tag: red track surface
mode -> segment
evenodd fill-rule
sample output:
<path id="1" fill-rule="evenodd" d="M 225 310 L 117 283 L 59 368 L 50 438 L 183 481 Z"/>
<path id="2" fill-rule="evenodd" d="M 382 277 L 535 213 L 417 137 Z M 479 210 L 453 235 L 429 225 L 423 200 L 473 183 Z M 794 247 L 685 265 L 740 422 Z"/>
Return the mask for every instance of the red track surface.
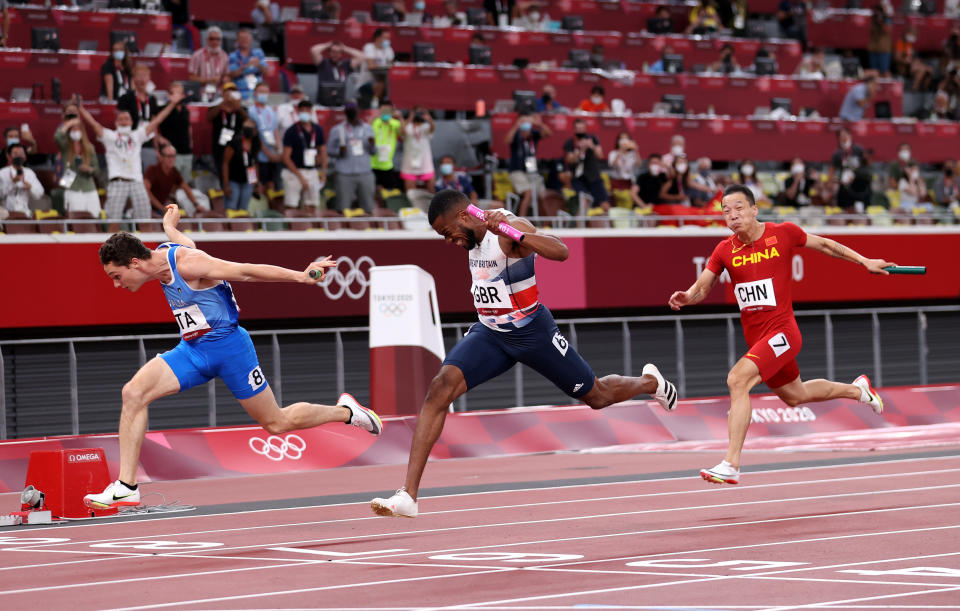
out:
<path id="1" fill-rule="evenodd" d="M 201 516 L 185 514 L 159 519 L 0 531 L 0 608 L 87 609 L 360 609 L 470 608 L 523 609 L 611 607 L 704 609 L 883 608 L 960 608 L 960 456 L 744 473 L 741 486 L 708 486 L 697 477 L 695 469 L 712 464 L 719 457 L 713 452 L 661 454 L 566 454 L 434 462 L 428 470 L 425 486 L 488 486 L 490 493 L 424 497 L 416 520 L 378 518 L 362 503 Z M 146 490 L 197 505 L 377 490 L 381 495 L 403 479 L 401 467 L 363 467 L 286 475 L 147 484 Z M 499 484 L 676 471 L 690 471 L 685 477 L 507 491 Z M 796 455 L 755 451 L 747 455 L 752 464 L 860 456 L 864 452 Z"/>

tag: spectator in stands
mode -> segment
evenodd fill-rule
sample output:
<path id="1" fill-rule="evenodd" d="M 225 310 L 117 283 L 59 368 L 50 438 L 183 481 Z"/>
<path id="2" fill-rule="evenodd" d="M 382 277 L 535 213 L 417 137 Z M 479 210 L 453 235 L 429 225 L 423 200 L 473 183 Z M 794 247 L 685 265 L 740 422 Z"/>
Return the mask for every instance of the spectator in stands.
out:
<path id="1" fill-rule="evenodd" d="M 646 69 L 648 73 L 657 74 L 663 74 L 667 72 L 664 65 L 664 57 L 675 54 L 672 45 L 666 44 L 663 49 L 660 58 Z"/>
<path id="2" fill-rule="evenodd" d="M 301 99 L 298 103 L 298 122 L 289 128 L 283 135 L 283 162 L 285 166 L 281 172 L 281 178 L 284 189 L 284 205 L 288 208 L 299 208 L 302 201 L 303 207 L 312 207 L 315 215 L 319 213 L 320 199 L 320 192 L 327 176 L 327 145 L 323 128 L 316 122 L 312 104 L 309 100 Z"/>
<path id="3" fill-rule="evenodd" d="M 265 53 L 277 57 L 282 55 L 283 24 L 280 20 L 280 5 L 269 0 L 255 0 L 255 5 L 251 13 L 251 19 L 255 27 L 256 40 Z"/>
<path id="4" fill-rule="evenodd" d="M 871 184 L 872 174 L 866 161 L 864 151 L 860 146 L 853 144 L 852 135 L 849 129 L 845 127 L 839 130 L 837 136 L 838 148 L 832 156 L 829 177 L 831 181 L 838 180 L 837 205 L 845 209 L 855 208 L 857 212 L 871 201 Z"/>
<path id="5" fill-rule="evenodd" d="M 958 117 L 955 100 L 951 105 L 951 96 L 943 89 L 939 89 L 934 96 L 932 105 L 926 107 L 920 111 L 920 118 L 930 121 L 955 121 Z"/>
<path id="6" fill-rule="evenodd" d="M 457 0 L 445 0 L 444 5 L 444 13 L 438 16 L 433 19 L 433 26 L 438 27 L 467 26 L 467 21 L 466 14 L 458 9 L 458 5 Z"/>
<path id="7" fill-rule="evenodd" d="M 439 170 L 439 175 L 434 186 L 437 192 L 448 189 L 452 189 L 465 194 L 475 206 L 478 202 L 478 195 L 469 176 L 463 172 L 456 171 L 455 168 L 454 158 L 450 155 L 444 155 L 441 159 Z"/>
<path id="8" fill-rule="evenodd" d="M 317 67 L 318 83 L 345 83 L 348 76 L 356 70 L 361 68 L 365 57 L 362 52 L 347 46 L 338 41 L 331 41 L 326 43 L 319 43 L 311 47 L 311 54 Z M 318 91 L 318 104 L 319 100 L 319 89 Z"/>
<path id="9" fill-rule="evenodd" d="M 252 32 L 248 29 L 241 29 L 237 35 L 235 50 L 229 54 L 229 70 L 228 75 L 233 81 L 244 100 L 251 98 L 256 85 L 261 81 L 266 65 L 266 58 L 264 52 L 259 48 L 253 46 Z"/>
<path id="10" fill-rule="evenodd" d="M 24 123 L 20 127 L 14 126 L 7 127 L 4 131 L 4 145 L 8 150 L 11 145 L 17 144 L 21 144 L 24 148 L 28 155 L 36 152 L 37 148 L 36 143 L 28 124 Z M 20 129 L 24 127 L 28 129 Z"/>
<path id="11" fill-rule="evenodd" d="M 740 67 L 734 57 L 734 50 L 733 45 L 729 43 L 725 43 L 721 48 L 719 57 L 717 61 L 711 64 L 708 68 L 709 72 L 728 74 L 740 71 Z"/>
<path id="12" fill-rule="evenodd" d="M 255 124 L 257 131 L 257 143 L 258 185 L 267 189 L 273 189 L 278 182 L 278 172 L 277 165 L 283 161 L 282 152 L 280 146 L 282 136 L 278 126 L 277 112 L 269 103 L 270 89 L 268 83 L 262 82 L 255 88 L 254 103 L 248 109 L 248 114 Z"/>
<path id="13" fill-rule="evenodd" d="M 672 165 L 675 157 L 684 156 L 686 155 L 685 146 L 685 139 L 683 135 L 679 134 L 675 134 L 671 137 L 670 146 L 670 151 L 662 155 L 662 162 L 666 165 Z"/>
<path id="14" fill-rule="evenodd" d="M 212 156 L 218 172 L 222 165 L 224 148 L 237 136 L 247 115 L 241 101 L 242 97 L 235 84 L 231 81 L 226 81 L 222 87 L 222 98 L 220 103 L 209 108 L 206 115 L 207 121 L 212 123 Z"/>
<path id="15" fill-rule="evenodd" d="M 388 100 L 384 100 L 380 105 L 377 116 L 370 125 L 374 135 L 376 153 L 371 160 L 371 164 L 375 177 L 375 184 L 383 189 L 391 190 L 400 188 L 399 176 L 394 167 L 394 162 L 398 141 L 403 139 L 403 128 L 402 116 L 393 107 L 392 103 Z"/>
<path id="16" fill-rule="evenodd" d="M 883 4 L 880 3 L 874 6 L 870 22 L 870 29 L 868 47 L 870 68 L 877 71 L 881 76 L 888 77 L 890 73 L 892 46 L 892 30 L 891 21 Z"/>
<path id="17" fill-rule="evenodd" d="M 107 189 L 106 214 L 109 219 L 115 220 L 120 218 L 129 199 L 131 200 L 134 218 L 142 219 L 150 217 L 151 204 L 143 184 L 143 176 L 140 153 L 143 143 L 152 137 L 159 125 L 182 99 L 177 95 L 172 95 L 169 104 L 148 122 L 139 126 L 136 130 L 132 129 L 133 119 L 127 111 L 117 111 L 114 130 L 105 128 L 93 118 L 83 105 L 78 106 L 80 114 L 103 144 L 106 155 L 109 183 Z M 115 221 L 110 227 L 111 232 L 116 232 L 119 226 Z"/>
<path id="18" fill-rule="evenodd" d="M 536 112 L 541 113 L 561 112 L 566 109 L 557 101 L 555 86 L 548 83 L 543 86 L 541 96 L 535 100 L 535 106 Z"/>
<path id="19" fill-rule="evenodd" d="M 154 96 L 149 90 L 151 83 L 151 72 L 148 65 L 138 62 L 133 68 L 132 89 L 118 99 L 117 104 L 117 111 L 127 111 L 133 119 L 132 129 L 136 130 L 141 123 L 146 123 L 159 112 L 161 107 Z M 153 142 L 147 141 L 143 146 L 141 153 L 143 157 L 143 164 L 146 168 L 156 163 L 157 157 Z M 158 146 L 168 143 L 158 131 L 155 139 Z"/>
<path id="20" fill-rule="evenodd" d="M 370 106 L 373 99 L 381 100 L 386 97 L 386 85 L 385 72 L 393 63 L 395 55 L 391 45 L 391 34 L 389 30 L 379 28 L 374 31 L 372 41 L 365 44 L 363 48 L 363 53 L 365 60 L 359 81 L 359 94 L 363 106 Z"/>
<path id="21" fill-rule="evenodd" d="M 189 62 L 189 80 L 220 87 L 229 70 L 229 57 L 222 47 L 222 30 L 216 26 L 212 26 L 206 30 L 206 46 L 193 53 Z"/>
<path id="22" fill-rule="evenodd" d="M 932 212 L 934 207 L 929 200 L 927 185 L 920 172 L 919 166 L 914 160 L 907 165 L 907 171 L 900 179 L 898 183 L 899 201 L 899 209 L 906 212 Z"/>
<path id="23" fill-rule="evenodd" d="M 7 153 L 11 160 L 10 165 L 0 170 L 0 201 L 6 212 L 20 212 L 33 217 L 29 207 L 30 199 L 37 199 L 43 196 L 44 190 L 34 171 L 26 166 L 26 152 L 22 144 L 18 143 L 8 147 Z"/>
<path id="24" fill-rule="evenodd" d="M 512 21 L 512 26 L 531 31 L 543 31 L 547 30 L 550 24 L 550 16 L 542 10 L 547 6 L 538 0 L 531 0 L 528 2 L 518 4 L 519 16 Z"/>
<path id="25" fill-rule="evenodd" d="M 157 211 L 162 215 L 166 205 L 174 203 L 186 211 L 188 216 L 194 216 L 198 210 L 210 210 L 210 200 L 202 193 L 192 190 L 176 167 L 177 150 L 170 144 L 161 147 L 157 163 L 148 167 L 144 173 L 143 182 L 152 206 Z"/>
<path id="26" fill-rule="evenodd" d="M 852 87 L 847 93 L 843 100 L 839 114 L 839 117 L 847 121 L 858 121 L 863 119 L 867 108 L 871 106 L 878 90 L 878 84 L 876 78 L 871 74 L 862 82 Z"/>
<path id="27" fill-rule="evenodd" d="M 303 91 L 300 85 L 293 85 L 291 88 L 288 103 L 280 104 L 277 108 L 278 125 L 280 134 L 284 135 L 288 129 L 299 121 L 299 102 L 305 98 Z"/>
<path id="28" fill-rule="evenodd" d="M 687 185 L 689 176 L 689 166 L 685 155 L 680 155 L 673 158 L 672 164 L 665 165 L 665 173 L 666 179 L 662 184 L 658 199 L 661 203 L 681 205 L 690 205 L 691 203 L 689 198 Z"/>
<path id="29" fill-rule="evenodd" d="M 130 89 L 130 82 L 132 74 L 132 61 L 124 41 L 119 40 L 112 44 L 112 51 L 105 61 L 100 70 L 101 78 L 101 86 L 100 97 L 110 101 L 117 100 Z"/>
<path id="30" fill-rule="evenodd" d="M 398 23 L 404 22 L 406 18 L 408 12 L 405 6 L 404 0 L 391 0 L 390 3 L 393 6 L 395 18 L 395 22 Z"/>
<path id="31" fill-rule="evenodd" d="M 911 67 L 917 56 L 915 45 L 917 38 L 917 30 L 915 25 L 910 24 L 901 34 L 894 45 L 892 61 L 892 74 L 906 79 L 910 77 Z"/>
<path id="32" fill-rule="evenodd" d="M 805 0 L 780 0 L 777 10 L 776 16 L 778 23 L 781 37 L 799 40 L 805 45 L 806 39 L 806 17 L 807 9 Z"/>
<path id="33" fill-rule="evenodd" d="M 803 159 L 799 157 L 794 157 L 789 170 L 789 176 L 785 179 L 782 190 L 778 199 L 781 205 L 799 208 L 810 205 L 817 186 L 815 179 L 808 175 L 806 165 Z"/>
<path id="34" fill-rule="evenodd" d="M 168 116 L 159 126 L 158 133 L 168 143 L 173 146 L 176 152 L 175 167 L 184 178 L 188 181 L 192 179 L 193 165 L 193 157 L 192 134 L 189 109 L 184 97 L 174 108 Z M 181 82 L 176 81 L 170 84 L 169 96 L 183 97 L 185 92 Z"/>
<path id="35" fill-rule="evenodd" d="M 621 131 L 616 138 L 615 144 L 609 154 L 607 162 L 610 168 L 609 177 L 612 191 L 625 191 L 629 192 L 633 205 L 637 207 L 645 207 L 646 205 L 639 195 L 639 189 L 636 180 L 640 164 L 636 143 L 627 131 Z"/>
<path id="36" fill-rule="evenodd" d="M 605 99 L 605 91 L 603 87 L 599 85 L 594 85 L 591 89 L 589 98 L 582 100 L 579 104 L 576 110 L 583 112 L 595 113 L 610 112 L 610 108 Z"/>
<path id="37" fill-rule="evenodd" d="M 646 27 L 647 31 L 653 34 L 669 34 L 674 32 L 674 24 L 668 6 L 661 5 L 657 7 L 654 17 L 647 20 Z"/>
<path id="38" fill-rule="evenodd" d="M 717 194 L 720 188 L 712 174 L 712 160 L 707 157 L 703 157 L 697 160 L 696 172 L 690 174 L 688 182 L 688 190 L 691 201 L 694 205 L 701 206 L 708 204 Z"/>
<path id="39" fill-rule="evenodd" d="M 802 60 L 796 72 L 797 75 L 805 78 L 816 79 L 822 79 L 827 77 L 827 70 L 825 64 L 825 54 L 822 48 L 820 49 L 815 49 L 804 55 Z"/>
<path id="40" fill-rule="evenodd" d="M 341 4 L 336 0 L 326 0 L 323 5 L 321 18 L 327 20 L 336 21 L 340 19 L 341 11 Z"/>
<path id="41" fill-rule="evenodd" d="M 411 193 L 421 182 L 428 191 L 433 192 L 435 173 L 432 152 L 431 142 L 435 129 L 435 123 L 430 113 L 423 106 L 415 106 L 411 111 L 404 122 L 402 129 L 404 146 L 400 176 L 403 180 L 408 196 L 412 201 Z"/>
<path id="42" fill-rule="evenodd" d="M 957 161 L 946 161 L 943 165 L 943 171 L 937 178 L 933 187 L 935 196 L 938 204 L 949 208 L 955 212 L 960 211 L 960 182 L 956 173 L 958 165 Z"/>
<path id="43" fill-rule="evenodd" d="M 225 203 L 226 209 L 241 210 L 248 210 L 254 187 L 260 183 L 260 178 L 258 172 L 258 158 L 261 144 L 256 122 L 248 117 L 243 123 L 239 136 L 232 141 L 224 150 L 221 172 Z"/>
<path id="44" fill-rule="evenodd" d="M 98 157 L 92 144 L 87 136 L 82 123 L 74 110 L 71 117 L 58 127 L 54 135 L 54 140 L 59 149 L 63 165 L 63 174 L 59 183 L 64 189 L 64 207 L 67 212 L 88 212 L 95 218 L 100 218 L 101 204 L 94 177 L 99 169 Z"/>
<path id="45" fill-rule="evenodd" d="M 898 147 L 897 156 L 896 160 L 890 162 L 887 167 L 887 187 L 893 190 L 897 189 L 901 178 L 906 175 L 908 166 L 913 160 L 911 147 L 909 143 L 901 142 Z"/>
<path id="46" fill-rule="evenodd" d="M 578 192 L 589 192 L 593 199 L 593 206 L 608 210 L 610 206 L 608 193 L 601 175 L 600 166 L 603 159 L 602 148 L 596 135 L 586 132 L 587 124 L 583 119 L 576 119 L 573 125 L 575 134 L 564 143 L 563 148 L 567 164 L 573 171 L 572 187 Z M 520 217 L 525 214 L 521 210 Z"/>
<path id="47" fill-rule="evenodd" d="M 717 5 L 717 9 L 721 20 L 721 24 L 732 31 L 732 35 L 738 37 L 745 37 L 749 35 L 746 31 L 747 19 L 749 12 L 746 0 L 718 0 Z"/>
<path id="48" fill-rule="evenodd" d="M 753 64 L 750 69 L 753 73 L 759 73 L 757 60 L 761 58 L 769 59 L 773 60 L 774 71 L 777 72 L 777 66 L 774 55 L 771 52 L 765 45 L 761 45 L 755 55 Z"/>
<path id="49" fill-rule="evenodd" d="M 660 197 L 661 188 L 667 179 L 661 155 L 657 153 L 651 153 L 647 159 L 647 170 L 638 177 L 639 197 L 648 204 L 658 204 L 663 203 Z"/>
<path id="50" fill-rule="evenodd" d="M 522 217 L 530 207 L 533 191 L 536 191 L 539 200 L 545 189 L 543 178 L 539 172 L 537 152 L 541 139 L 551 136 L 552 131 L 537 115 L 521 112 L 505 137 L 506 143 L 510 146 L 511 154 L 508 167 L 513 191 L 521 197 L 519 209 Z"/>
<path id="51" fill-rule="evenodd" d="M 605 54 L 605 50 L 602 44 L 596 43 L 591 49 L 589 61 L 591 69 L 607 69 L 608 65 L 612 69 L 619 68 L 622 66 L 616 65 L 616 60 L 607 60 Z"/>
<path id="52" fill-rule="evenodd" d="M 715 0 L 699 0 L 698 5 L 691 10 L 689 16 L 689 24 L 686 30 L 686 34 L 705 35 L 716 33 L 720 27 L 721 23 L 717 9 Z"/>
<path id="53" fill-rule="evenodd" d="M 368 214 L 372 213 L 374 204 L 375 180 L 371 163 L 371 156 L 377 153 L 372 127 L 359 118 L 359 108 L 354 100 L 347 100 L 344 111 L 345 120 L 332 128 L 330 138 L 331 155 L 335 158 L 336 177 L 337 209 L 342 212 L 351 207 L 354 201 Z"/>
<path id="54" fill-rule="evenodd" d="M 758 204 L 763 203 L 768 205 L 771 203 L 767 195 L 764 191 L 756 174 L 756 167 L 752 161 L 748 159 L 742 161 L 738 169 L 740 177 L 740 183 L 749 188 L 753 194 L 755 200 Z"/>
<path id="55" fill-rule="evenodd" d="M 513 17 L 515 16 L 516 0 L 483 0 L 483 7 L 486 12 L 488 25 L 492 26 L 503 27 L 509 26 Z"/>
<path id="56" fill-rule="evenodd" d="M 413 5 L 413 10 L 406 13 L 402 21 L 403 23 L 415 25 L 427 25 L 433 23 L 433 17 L 426 12 L 426 4 L 425 0 L 414 0 Z"/>
<path id="57" fill-rule="evenodd" d="M 955 27 L 944 43 L 944 47 L 941 53 L 939 63 L 939 74 L 948 74 L 952 71 L 960 70 L 960 27 Z"/>

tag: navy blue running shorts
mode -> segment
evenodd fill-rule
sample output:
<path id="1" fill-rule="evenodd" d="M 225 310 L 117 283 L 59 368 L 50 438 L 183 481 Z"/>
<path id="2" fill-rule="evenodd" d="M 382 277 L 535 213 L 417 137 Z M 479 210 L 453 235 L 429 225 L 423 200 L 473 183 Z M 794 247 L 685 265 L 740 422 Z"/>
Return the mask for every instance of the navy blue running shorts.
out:
<path id="1" fill-rule="evenodd" d="M 517 362 L 525 364 L 548 379 L 568 396 L 579 399 L 592 389 L 595 377 L 591 368 L 561 333 L 549 310 L 541 304 L 532 321 L 523 327 L 506 332 L 495 331 L 478 322 L 471 326 L 466 335 L 453 347 L 442 364 L 457 366 L 463 373 L 469 390 L 507 371 Z"/>

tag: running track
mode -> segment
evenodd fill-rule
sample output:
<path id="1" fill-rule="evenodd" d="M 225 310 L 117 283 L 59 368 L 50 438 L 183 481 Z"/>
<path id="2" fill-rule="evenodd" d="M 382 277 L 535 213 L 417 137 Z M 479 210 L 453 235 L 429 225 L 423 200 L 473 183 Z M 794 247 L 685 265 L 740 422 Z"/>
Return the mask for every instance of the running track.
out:
<path id="1" fill-rule="evenodd" d="M 697 478 L 696 469 L 716 463 L 718 452 L 587 454 L 560 454 L 438 461 L 428 467 L 417 520 L 374 517 L 366 503 L 402 482 L 403 467 L 363 467 L 271 476 L 145 484 L 145 491 L 200 506 L 198 511 L 167 516 L 0 530 L 0 608 L 7 609 L 583 609 L 743 609 L 768 611 L 807 608 L 846 609 L 960 609 L 960 446 L 921 451 L 806 453 L 752 452 L 741 486 L 712 486 Z"/>

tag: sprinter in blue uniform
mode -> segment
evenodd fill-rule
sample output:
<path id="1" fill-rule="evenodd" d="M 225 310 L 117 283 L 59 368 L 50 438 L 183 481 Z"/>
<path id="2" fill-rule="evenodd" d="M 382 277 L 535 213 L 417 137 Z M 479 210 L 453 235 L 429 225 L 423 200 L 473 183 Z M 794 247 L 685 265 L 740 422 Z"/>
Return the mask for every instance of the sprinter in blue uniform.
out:
<path id="1" fill-rule="evenodd" d="M 183 340 L 174 348 L 147 362 L 123 388 L 119 438 L 121 461 L 119 478 L 101 493 L 84 496 L 84 501 L 89 507 L 100 508 L 139 505 L 140 495 L 136 479 L 140 451 L 147 427 L 147 407 L 156 399 L 183 391 L 219 376 L 243 407 L 264 429 L 275 435 L 332 422 L 342 422 L 357 426 L 377 436 L 383 429 L 382 421 L 373 411 L 362 406 L 348 393 L 342 394 L 334 406 L 300 402 L 280 408 L 260 366 L 250 336 L 238 323 L 239 310 L 229 281 L 294 282 L 315 284 L 323 280 L 326 269 L 336 265 L 329 257 L 312 263 L 303 272 L 270 265 L 239 263 L 217 259 L 196 248 L 194 242 L 177 229 L 179 210 L 176 205 L 169 205 L 162 223 L 169 241 L 150 251 L 137 237 L 125 232 L 113 234 L 100 248 L 101 263 L 116 287 L 136 291 L 149 281 L 160 280 Z M 318 269 L 317 279 L 309 274 Z"/>

